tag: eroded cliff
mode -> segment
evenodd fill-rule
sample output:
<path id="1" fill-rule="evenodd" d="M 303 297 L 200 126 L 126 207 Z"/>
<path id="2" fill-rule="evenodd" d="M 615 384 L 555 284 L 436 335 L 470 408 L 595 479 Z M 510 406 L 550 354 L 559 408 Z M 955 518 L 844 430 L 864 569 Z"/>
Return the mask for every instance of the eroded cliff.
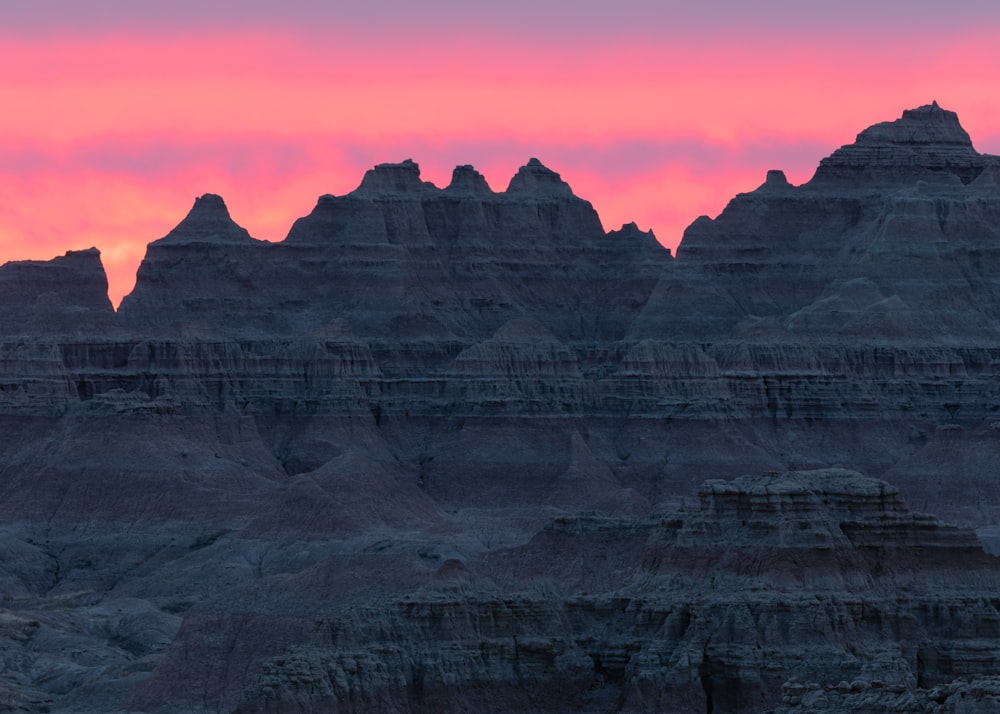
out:
<path id="1" fill-rule="evenodd" d="M 423 181 L 413 161 L 375 166 L 348 196 L 326 196 L 277 243 L 256 240 L 233 220 L 220 196 L 203 195 L 173 232 L 149 245 L 132 294 L 113 312 L 97 250 L 0 266 L 0 515 L 3 519 L 0 570 L 0 703 L 27 711 L 267 711 L 488 709 L 613 711 L 682 708 L 720 712 L 851 702 L 946 702 L 973 676 L 987 689 L 995 655 L 994 565 L 969 531 L 940 525 L 937 516 L 977 530 L 989 549 L 997 550 L 1000 366 L 1000 191 L 998 158 L 977 153 L 955 114 L 932 103 L 869 129 L 824 160 L 808 183 L 793 187 L 775 170 L 757 190 L 737 196 L 716 219 L 698 218 L 687 231 L 676 258 L 633 224 L 605 233 L 595 210 L 538 160 L 529 161 L 500 193 L 471 167 L 459 166 L 444 190 Z"/>

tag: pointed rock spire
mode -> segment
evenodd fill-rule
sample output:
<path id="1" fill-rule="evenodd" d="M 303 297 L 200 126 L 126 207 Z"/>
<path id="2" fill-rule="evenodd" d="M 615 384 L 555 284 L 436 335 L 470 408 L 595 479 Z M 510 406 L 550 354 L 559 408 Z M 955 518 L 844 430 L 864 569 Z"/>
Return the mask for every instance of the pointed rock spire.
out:
<path id="1" fill-rule="evenodd" d="M 488 196 L 493 194 L 484 177 L 470 165 L 455 166 L 450 184 L 445 189 L 446 193 L 461 196 Z"/>
<path id="2" fill-rule="evenodd" d="M 510 196 L 531 196 L 541 198 L 550 198 L 561 197 L 570 198 L 575 197 L 569 185 L 561 179 L 560 175 L 544 166 L 537 158 L 531 158 L 527 164 L 519 169 L 518 173 L 512 178 L 506 192 Z"/>
<path id="3" fill-rule="evenodd" d="M 642 231 L 634 221 L 625 224 L 618 230 L 612 230 L 607 233 L 608 237 L 618 244 L 628 246 L 638 246 L 642 253 L 656 253 L 660 257 L 671 257 L 671 250 L 661 245 L 652 230 Z"/>
<path id="4" fill-rule="evenodd" d="M 789 183 L 785 174 L 782 170 L 772 169 L 767 171 L 765 181 L 757 190 L 771 193 L 786 191 L 794 187 Z"/>
<path id="5" fill-rule="evenodd" d="M 185 218 L 160 241 L 173 243 L 218 242 L 249 242 L 254 241 L 247 231 L 233 221 L 221 196 L 207 193 L 195 199 L 195 203 Z"/>
<path id="6" fill-rule="evenodd" d="M 298 219 L 294 223 L 285 240 L 288 244 L 297 243 L 329 243 L 342 233 L 351 220 L 352 210 L 358 202 L 348 197 L 340 197 L 330 194 L 323 194 L 318 197 L 316 205 L 309 214 Z"/>
<path id="7" fill-rule="evenodd" d="M 789 185 L 785 173 L 781 170 L 773 169 L 767 171 L 765 183 L 772 186 L 785 186 Z"/>

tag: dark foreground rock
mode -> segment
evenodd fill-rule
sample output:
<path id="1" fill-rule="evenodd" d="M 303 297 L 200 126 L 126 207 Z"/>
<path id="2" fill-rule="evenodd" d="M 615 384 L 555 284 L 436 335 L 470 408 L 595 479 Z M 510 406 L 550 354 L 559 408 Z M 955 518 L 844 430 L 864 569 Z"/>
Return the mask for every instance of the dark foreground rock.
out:
<path id="1" fill-rule="evenodd" d="M 833 701 L 844 703 L 861 690 L 930 701 L 956 678 L 989 676 L 999 664 L 1000 613 L 994 594 L 1000 578 L 1000 561 L 983 553 L 973 533 L 906 511 L 893 487 L 845 470 L 771 474 L 703 485 L 696 509 L 641 521 L 586 517 L 556 519 L 524 546 L 496 551 L 477 563 L 441 568 L 437 582 L 390 604 L 357 608 L 318 621 L 306 642 L 263 664 L 238 712 L 360 711 L 466 711 L 483 706 L 496 711 L 676 711 L 753 712 L 791 703 L 798 682 L 811 682 L 811 689 L 838 692 Z M 802 685 L 797 704 L 820 702 Z M 612 582 L 597 584 L 601 568 L 614 567 Z"/>

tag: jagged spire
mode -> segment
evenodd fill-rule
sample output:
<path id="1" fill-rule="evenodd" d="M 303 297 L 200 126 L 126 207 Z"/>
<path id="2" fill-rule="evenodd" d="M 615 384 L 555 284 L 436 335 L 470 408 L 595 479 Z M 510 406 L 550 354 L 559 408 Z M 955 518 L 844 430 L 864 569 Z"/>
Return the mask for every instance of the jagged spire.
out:
<path id="1" fill-rule="evenodd" d="M 520 168 L 518 172 L 511 180 L 506 192 L 511 195 L 524 195 L 529 194 L 541 197 L 574 197 L 573 191 L 567 183 L 561 179 L 560 175 L 544 166 L 537 158 L 531 158 L 526 165 Z"/>
<path id="2" fill-rule="evenodd" d="M 494 194 L 483 176 L 470 165 L 459 165 L 453 170 L 452 179 L 445 191 L 451 194 L 466 196 L 486 196 Z"/>
<path id="3" fill-rule="evenodd" d="M 195 199 L 195 203 L 185 218 L 161 240 L 169 242 L 249 242 L 253 240 L 247 231 L 233 221 L 222 197 L 215 194 L 207 193 Z"/>

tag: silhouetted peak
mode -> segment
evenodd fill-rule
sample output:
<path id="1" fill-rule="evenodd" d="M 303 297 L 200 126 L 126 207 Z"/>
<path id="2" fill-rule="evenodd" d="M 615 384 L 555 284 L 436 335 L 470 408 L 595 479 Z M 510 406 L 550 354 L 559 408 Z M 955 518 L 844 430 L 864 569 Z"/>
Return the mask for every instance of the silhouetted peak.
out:
<path id="1" fill-rule="evenodd" d="M 107 278 L 100 256 L 100 251 L 93 247 L 82 250 L 71 250 L 48 261 L 32 260 L 11 261 L 0 265 L 0 304 L 4 305 L 5 311 L 0 317 L 0 334 L 44 331 L 51 329 L 70 331 L 89 326 L 81 310 L 91 311 L 90 318 L 100 313 L 108 317 L 114 312 L 107 294 Z"/>
<path id="2" fill-rule="evenodd" d="M 628 223 L 623 224 L 620 229 L 610 231 L 607 235 L 620 239 L 630 239 L 642 236 L 652 235 L 652 231 L 642 231 L 638 226 L 636 222 L 633 221 Z"/>
<path id="3" fill-rule="evenodd" d="M 890 144 L 918 146 L 923 145 L 946 145 L 972 148 L 972 143 L 968 134 L 962 127 L 956 112 L 943 109 L 935 101 L 931 104 L 904 111 L 901 118 L 893 121 L 878 123 L 862 131 L 857 137 L 856 144 Z"/>
<path id="4" fill-rule="evenodd" d="M 348 223 L 354 201 L 349 197 L 340 197 L 327 193 L 319 196 L 315 206 L 308 215 L 298 218 L 294 223 L 285 239 L 286 243 L 328 243 L 341 233 Z"/>
<path id="5" fill-rule="evenodd" d="M 787 179 L 785 173 L 781 170 L 775 169 L 767 170 L 765 181 L 757 190 L 768 192 L 784 191 L 793 188 Z"/>
<path id="6" fill-rule="evenodd" d="M 436 188 L 432 183 L 421 181 L 419 165 L 411 159 L 406 159 L 399 163 L 382 163 L 367 171 L 359 187 L 354 193 L 362 195 L 389 195 L 414 193 Z"/>
<path id="7" fill-rule="evenodd" d="M 657 253 L 666 253 L 667 256 L 671 256 L 671 251 L 660 244 L 652 230 L 642 231 L 634 221 L 623 224 L 619 230 L 613 230 L 608 232 L 608 237 L 617 243 L 624 244 L 639 245 L 644 254 L 651 251 Z"/>
<path id="8" fill-rule="evenodd" d="M 330 215 L 339 213 L 345 204 L 346 198 L 327 193 L 319 196 L 315 206 L 309 215 L 313 216 Z"/>
<path id="9" fill-rule="evenodd" d="M 448 193 L 466 196 L 479 196 L 492 195 L 493 193 L 483 176 L 470 165 L 458 165 L 453 171 L 451 182 L 445 189 Z"/>
<path id="10" fill-rule="evenodd" d="M 783 170 L 773 169 L 767 171 L 765 182 L 768 185 L 773 185 L 777 186 L 789 184 Z"/>
<path id="11" fill-rule="evenodd" d="M 330 194 L 323 194 L 318 197 L 316 204 L 313 209 L 307 217 L 329 216 L 338 214 L 347 199 Z"/>
<path id="12" fill-rule="evenodd" d="M 559 174 L 547 168 L 536 158 L 531 158 L 526 165 L 521 167 L 518 172 L 511 180 L 506 193 L 513 195 L 529 195 L 537 197 L 574 197 L 573 191 L 567 183 L 562 180 Z"/>
<path id="13" fill-rule="evenodd" d="M 248 242 L 253 240 L 248 232 L 233 221 L 222 197 L 215 194 L 207 193 L 195 199 L 195 203 L 185 218 L 160 241 L 177 242 Z"/>
<path id="14" fill-rule="evenodd" d="M 196 198 L 192 212 L 199 211 L 206 212 L 214 212 L 219 211 L 224 212 L 228 217 L 228 210 L 224 200 L 219 194 L 206 193 L 201 196 Z"/>
<path id="15" fill-rule="evenodd" d="M 876 123 L 858 134 L 855 143 L 842 147 L 821 162 L 815 178 L 823 185 L 829 182 L 860 189 L 876 185 L 911 185 L 920 179 L 937 185 L 951 183 L 958 187 L 971 182 L 981 173 L 987 161 L 973 147 L 970 137 L 962 127 L 955 112 L 942 109 L 936 102 L 904 111 L 898 120 Z"/>
<path id="16" fill-rule="evenodd" d="M 64 255 L 53 259 L 51 263 L 55 265 L 62 265 L 69 269 L 85 271 L 93 274 L 96 280 L 100 281 L 104 286 L 103 290 L 106 292 L 106 274 L 101 258 L 101 251 L 95 247 L 83 249 L 66 251 Z"/>

